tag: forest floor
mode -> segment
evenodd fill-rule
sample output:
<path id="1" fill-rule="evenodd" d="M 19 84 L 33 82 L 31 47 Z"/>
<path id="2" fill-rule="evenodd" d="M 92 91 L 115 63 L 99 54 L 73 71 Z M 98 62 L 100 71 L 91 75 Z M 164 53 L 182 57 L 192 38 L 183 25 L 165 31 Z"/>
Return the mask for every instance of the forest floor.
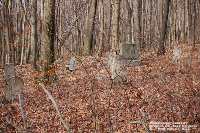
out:
<path id="1" fill-rule="evenodd" d="M 145 119 L 145 124 L 149 127 L 151 132 L 160 132 L 168 131 L 181 132 L 200 132 L 200 59 L 198 59 L 198 49 L 192 50 L 191 46 L 185 44 L 181 44 L 182 50 L 182 56 L 191 57 L 191 60 L 186 60 L 184 64 L 184 68 L 180 69 L 180 63 L 170 63 L 172 60 L 172 51 L 168 47 L 165 55 L 157 56 L 155 49 L 154 47 L 147 52 L 142 53 L 139 59 L 142 59 L 142 65 L 133 67 L 128 67 L 128 79 L 127 83 L 122 85 L 116 84 L 110 89 L 111 80 L 108 71 L 107 58 L 95 56 L 79 57 L 76 64 L 76 70 L 70 72 L 64 69 L 64 65 L 69 64 L 70 57 L 65 57 L 63 62 L 58 62 L 55 64 L 58 81 L 50 85 L 45 85 L 45 88 L 50 91 L 55 100 L 64 119 L 73 133 L 84 132 L 90 133 L 93 132 L 106 132 L 123 133 L 133 132 L 138 125 L 133 122 L 142 120 L 143 114 L 147 112 Z M 25 85 L 22 94 L 22 98 L 23 108 L 25 113 L 29 132 L 34 133 L 40 132 L 43 133 L 59 133 L 67 132 L 60 120 L 55 108 L 42 87 L 35 82 L 38 73 L 31 70 L 29 65 L 24 66 L 16 66 L 16 75 L 20 76 L 24 81 Z M 17 131 L 10 125 L 6 125 L 6 118 L 8 110 L 11 110 L 10 121 L 19 127 L 24 131 L 23 121 L 19 106 L 19 101 L 17 99 L 11 104 L 0 101 L 0 133 L 6 132 L 8 133 Z M 5 88 L 4 71 L 0 69 L 0 98 L 2 98 Z M 91 61 L 97 61 L 97 68 L 89 66 Z M 141 125 L 138 132 L 145 132 L 144 125 Z"/>

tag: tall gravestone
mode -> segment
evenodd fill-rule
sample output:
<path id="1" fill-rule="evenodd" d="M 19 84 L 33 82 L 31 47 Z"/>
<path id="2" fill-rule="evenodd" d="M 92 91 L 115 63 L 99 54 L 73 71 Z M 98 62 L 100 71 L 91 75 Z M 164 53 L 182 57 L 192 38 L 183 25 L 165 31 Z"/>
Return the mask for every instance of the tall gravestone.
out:
<path id="1" fill-rule="evenodd" d="M 183 72 L 190 72 L 191 70 L 191 56 L 185 56 L 181 58 L 180 61 L 180 71 Z"/>
<path id="2" fill-rule="evenodd" d="M 15 76 L 15 69 L 14 64 L 10 63 L 11 64 L 5 64 L 4 70 L 5 72 L 5 79 L 7 83 L 10 78 Z"/>
<path id="3" fill-rule="evenodd" d="M 71 57 L 70 62 L 70 64 L 69 65 L 65 65 L 66 69 L 69 70 L 75 70 L 76 57 Z"/>
<path id="4" fill-rule="evenodd" d="M 181 52 L 181 47 L 175 46 L 173 50 L 173 62 L 174 60 L 176 64 L 180 58 L 182 51 Z"/>
<path id="5" fill-rule="evenodd" d="M 116 55 L 116 52 L 109 52 L 107 53 L 108 61 L 109 70 L 112 71 L 112 63 Z"/>
<path id="6" fill-rule="evenodd" d="M 5 92 L 5 96 L 4 94 L 5 99 L 9 101 L 13 99 L 14 101 L 14 99 L 18 99 L 18 95 L 21 94 L 22 90 L 23 90 L 24 84 L 23 79 L 17 76 L 13 76 L 15 77 L 11 77 L 7 82 L 8 83 L 8 87 Z"/>
<path id="7" fill-rule="evenodd" d="M 116 55 L 113 59 L 111 66 L 112 66 L 111 72 L 112 76 L 113 82 L 118 84 L 119 82 L 119 84 L 123 83 L 127 81 L 127 71 L 126 62 L 127 62 L 125 58 L 124 57 L 120 55 Z"/>
<path id="8" fill-rule="evenodd" d="M 125 43 L 120 43 L 119 49 L 120 47 L 120 52 L 119 54 L 123 56 L 124 56 L 127 61 L 128 66 L 133 66 L 142 64 L 141 63 L 140 59 L 139 61 L 138 59 L 140 51 L 140 46 L 139 44 Z"/>

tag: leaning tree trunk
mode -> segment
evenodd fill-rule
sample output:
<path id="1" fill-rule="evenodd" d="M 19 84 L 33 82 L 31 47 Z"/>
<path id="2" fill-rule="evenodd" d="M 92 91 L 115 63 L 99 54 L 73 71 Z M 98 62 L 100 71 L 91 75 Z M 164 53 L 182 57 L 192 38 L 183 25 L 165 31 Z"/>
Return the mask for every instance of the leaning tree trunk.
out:
<path id="1" fill-rule="evenodd" d="M 95 16 L 97 4 L 97 0 L 92 0 L 92 1 L 89 11 L 87 18 L 86 26 L 85 35 L 84 44 L 82 52 L 82 55 L 89 55 L 91 54 L 92 46 L 93 35 L 94 23 Z"/>
<path id="2" fill-rule="evenodd" d="M 120 0 L 115 0 L 114 3 L 114 7 L 112 21 L 112 47 L 111 51 L 116 52 L 118 53 L 119 47 L 119 25 L 120 9 Z"/>
<path id="3" fill-rule="evenodd" d="M 37 0 L 32 0 L 31 3 L 31 48 L 30 61 L 31 69 L 35 70 L 36 68 L 36 55 L 37 51 L 36 53 L 37 41 Z"/>
<path id="4" fill-rule="evenodd" d="M 166 34 L 167 29 L 167 25 L 169 10 L 169 6 L 170 0 L 166 0 L 165 3 L 164 11 L 164 15 L 162 16 L 164 16 L 163 21 L 161 35 L 159 44 L 158 55 L 163 55 L 165 53 L 165 49 L 164 42 Z"/>
<path id="5" fill-rule="evenodd" d="M 42 37 L 41 54 L 41 60 L 44 73 L 44 80 L 46 83 L 50 83 L 53 81 L 53 77 L 55 73 L 54 72 L 52 66 L 53 66 L 52 64 L 54 61 L 54 44 L 55 26 L 55 0 L 45 0 L 44 5 L 44 12 L 42 28 Z"/>

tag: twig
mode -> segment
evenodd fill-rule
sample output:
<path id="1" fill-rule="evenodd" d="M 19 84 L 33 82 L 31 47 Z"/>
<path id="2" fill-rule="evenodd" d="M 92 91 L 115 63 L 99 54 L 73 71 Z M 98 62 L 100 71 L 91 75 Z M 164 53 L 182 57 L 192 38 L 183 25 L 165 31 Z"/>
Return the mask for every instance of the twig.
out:
<path id="1" fill-rule="evenodd" d="M 95 127 L 95 131 L 97 128 L 97 122 L 96 117 L 97 115 L 95 111 L 95 106 L 94 93 L 93 87 L 92 80 L 90 80 L 90 87 L 91 95 L 92 105 L 93 103 L 92 111 L 94 115 Z"/>
<path id="2" fill-rule="evenodd" d="M 72 133 L 71 132 L 69 128 L 65 122 L 62 116 L 56 103 L 53 97 L 48 90 L 47 91 L 42 83 L 39 83 L 39 84 L 43 89 L 45 92 L 49 97 L 54 105 L 54 107 L 55 107 L 58 114 L 61 120 L 61 121 L 68 132 L 68 133 Z"/>
<path id="3" fill-rule="evenodd" d="M 9 124 L 13 126 L 15 128 L 21 133 L 23 133 L 23 131 L 17 126 L 10 122 L 9 118 L 10 112 L 11 111 L 8 111 L 8 115 L 6 116 L 6 120 L 7 124 Z"/>
<path id="4" fill-rule="evenodd" d="M 19 100 L 20 108 L 23 120 L 24 126 L 26 133 L 28 133 L 27 125 L 26 121 L 26 117 L 23 110 L 21 97 L 19 93 L 18 97 L 19 95 Z"/>

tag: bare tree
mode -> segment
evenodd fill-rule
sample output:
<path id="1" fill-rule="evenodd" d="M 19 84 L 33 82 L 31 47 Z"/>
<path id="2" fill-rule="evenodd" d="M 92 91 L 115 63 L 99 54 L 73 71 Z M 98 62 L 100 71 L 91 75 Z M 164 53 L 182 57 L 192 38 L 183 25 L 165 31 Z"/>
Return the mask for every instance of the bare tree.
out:
<path id="1" fill-rule="evenodd" d="M 165 2 L 164 13 L 162 28 L 160 40 L 159 44 L 158 55 L 163 55 L 165 53 L 165 49 L 164 42 L 166 34 L 167 28 L 168 15 L 169 11 L 169 6 L 170 0 L 166 0 Z"/>
<path id="2" fill-rule="evenodd" d="M 54 61 L 54 45 L 55 27 L 55 0 L 45 0 L 44 3 L 44 12 L 42 28 L 42 38 L 41 53 L 41 57 L 42 65 L 44 73 L 44 79 L 46 83 L 51 83 L 53 81 L 54 71 L 52 69 L 52 64 Z"/>
<path id="3" fill-rule="evenodd" d="M 99 54 L 102 55 L 103 49 L 103 44 L 104 30 L 104 9 L 103 0 L 99 0 L 100 8 L 100 14 L 99 12 L 100 16 L 99 14 L 100 18 L 100 37 L 99 50 Z"/>
<path id="4" fill-rule="evenodd" d="M 92 0 L 92 1 L 89 11 L 87 18 L 85 33 L 84 44 L 82 52 L 82 55 L 90 55 L 91 53 L 92 45 L 93 35 L 94 23 L 95 16 L 97 4 L 97 0 Z"/>
<path id="5" fill-rule="evenodd" d="M 122 0 L 115 0 L 114 3 L 112 21 L 112 47 L 111 51 L 115 52 L 114 51 L 118 53 L 119 47 L 119 25 L 120 9 L 120 1 Z"/>
<path id="6" fill-rule="evenodd" d="M 30 59 L 31 69 L 35 70 L 36 68 L 36 55 L 37 51 L 36 53 L 37 45 L 37 0 L 31 0 L 31 48 Z"/>

